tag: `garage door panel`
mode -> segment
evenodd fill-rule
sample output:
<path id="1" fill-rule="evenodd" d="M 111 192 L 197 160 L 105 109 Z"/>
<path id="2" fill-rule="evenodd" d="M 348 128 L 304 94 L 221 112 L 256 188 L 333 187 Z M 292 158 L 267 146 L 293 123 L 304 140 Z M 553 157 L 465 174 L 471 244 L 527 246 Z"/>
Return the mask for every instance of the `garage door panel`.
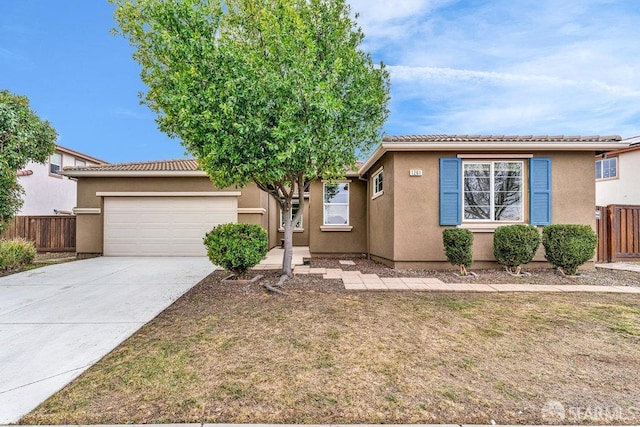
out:
<path id="1" fill-rule="evenodd" d="M 104 255 L 118 256 L 206 256 L 206 251 L 202 240 L 205 234 L 215 226 L 224 223 L 237 222 L 237 197 L 106 197 L 104 207 Z"/>

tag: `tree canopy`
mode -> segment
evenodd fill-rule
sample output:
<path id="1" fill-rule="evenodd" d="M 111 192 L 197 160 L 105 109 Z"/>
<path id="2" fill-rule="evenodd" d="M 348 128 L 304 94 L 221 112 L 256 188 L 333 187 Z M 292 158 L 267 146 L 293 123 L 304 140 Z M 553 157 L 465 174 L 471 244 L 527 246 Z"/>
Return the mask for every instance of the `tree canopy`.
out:
<path id="1" fill-rule="evenodd" d="M 48 121 L 41 120 L 29 106 L 29 101 L 26 97 L 13 94 L 6 90 L 0 90 L 0 232 L 4 229 L 6 221 L 13 217 L 22 205 L 22 189 L 17 180 L 17 171 L 25 167 L 29 161 L 43 163 L 55 150 L 55 144 L 57 137 L 56 131 L 52 128 Z"/>
<path id="2" fill-rule="evenodd" d="M 111 0 L 118 5 L 115 14 L 119 30 L 135 48 L 134 58 L 142 65 L 141 78 L 149 88 L 141 100 L 157 113 L 159 128 L 171 136 L 180 138 L 186 149 L 198 158 L 200 166 L 218 187 L 254 183 L 274 197 L 285 215 L 285 244 L 290 252 L 292 227 L 304 210 L 303 203 L 296 216 L 288 220 L 293 197 L 301 197 L 315 178 L 336 179 L 344 176 L 345 167 L 355 163 L 357 150 L 367 150 L 380 140 L 382 126 L 388 114 L 389 78 L 383 63 L 375 65 L 370 56 L 360 48 L 364 35 L 350 15 L 348 5 L 342 0 Z"/>

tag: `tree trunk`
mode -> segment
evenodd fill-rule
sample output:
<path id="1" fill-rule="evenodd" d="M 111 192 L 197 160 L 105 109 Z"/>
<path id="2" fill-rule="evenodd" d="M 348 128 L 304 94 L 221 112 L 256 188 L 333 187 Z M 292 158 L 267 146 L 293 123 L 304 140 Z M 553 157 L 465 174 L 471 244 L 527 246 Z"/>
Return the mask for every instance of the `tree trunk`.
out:
<path id="1" fill-rule="evenodd" d="M 281 205 L 284 226 L 284 242 L 283 269 L 283 273 L 289 277 L 293 276 L 292 275 L 293 238 L 294 226 L 303 214 L 304 210 L 304 194 L 305 188 L 301 184 L 298 194 L 298 198 L 299 202 L 298 207 L 298 211 L 295 215 L 291 215 L 293 194 L 290 200 L 284 202 L 282 207 Z"/>
<path id="2" fill-rule="evenodd" d="M 283 267 L 283 273 L 289 277 L 293 276 L 292 275 L 293 235 L 293 221 L 290 217 L 290 213 L 292 208 L 290 203 L 287 203 L 283 209 L 282 214 L 284 225 L 284 251 L 282 269 Z"/>

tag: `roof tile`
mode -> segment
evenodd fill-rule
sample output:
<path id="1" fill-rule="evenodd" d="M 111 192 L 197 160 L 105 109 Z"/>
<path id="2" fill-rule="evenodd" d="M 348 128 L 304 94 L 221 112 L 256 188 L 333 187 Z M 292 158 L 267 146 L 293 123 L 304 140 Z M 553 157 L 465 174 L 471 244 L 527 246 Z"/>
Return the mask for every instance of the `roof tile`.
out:
<path id="1" fill-rule="evenodd" d="M 175 160 L 156 161 L 136 162 L 99 165 L 80 167 L 65 167 L 64 171 L 106 171 L 104 172 L 117 171 L 127 172 L 136 171 L 196 171 L 200 170 L 196 159 L 177 159 Z"/>
<path id="2" fill-rule="evenodd" d="M 557 136 L 542 135 L 538 136 L 534 135 L 398 135 L 396 136 L 384 136 L 383 142 L 458 142 L 532 142 L 539 141 L 564 143 L 571 142 L 610 142 L 621 141 L 621 137 L 617 135 L 601 136 L 597 135 L 593 136 L 573 136 L 555 135 Z"/>

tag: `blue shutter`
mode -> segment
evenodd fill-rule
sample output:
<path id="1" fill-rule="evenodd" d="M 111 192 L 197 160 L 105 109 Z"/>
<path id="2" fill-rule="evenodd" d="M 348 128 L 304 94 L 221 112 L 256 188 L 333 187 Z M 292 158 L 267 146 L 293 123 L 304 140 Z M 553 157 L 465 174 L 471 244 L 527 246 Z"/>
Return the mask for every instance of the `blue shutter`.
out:
<path id="1" fill-rule="evenodd" d="M 552 175 L 551 166 L 551 159 L 547 158 L 530 158 L 530 223 L 533 225 L 547 225 L 551 224 L 552 207 L 551 180 Z"/>
<path id="2" fill-rule="evenodd" d="M 456 158 L 440 158 L 440 225 L 461 225 L 461 160 Z"/>

